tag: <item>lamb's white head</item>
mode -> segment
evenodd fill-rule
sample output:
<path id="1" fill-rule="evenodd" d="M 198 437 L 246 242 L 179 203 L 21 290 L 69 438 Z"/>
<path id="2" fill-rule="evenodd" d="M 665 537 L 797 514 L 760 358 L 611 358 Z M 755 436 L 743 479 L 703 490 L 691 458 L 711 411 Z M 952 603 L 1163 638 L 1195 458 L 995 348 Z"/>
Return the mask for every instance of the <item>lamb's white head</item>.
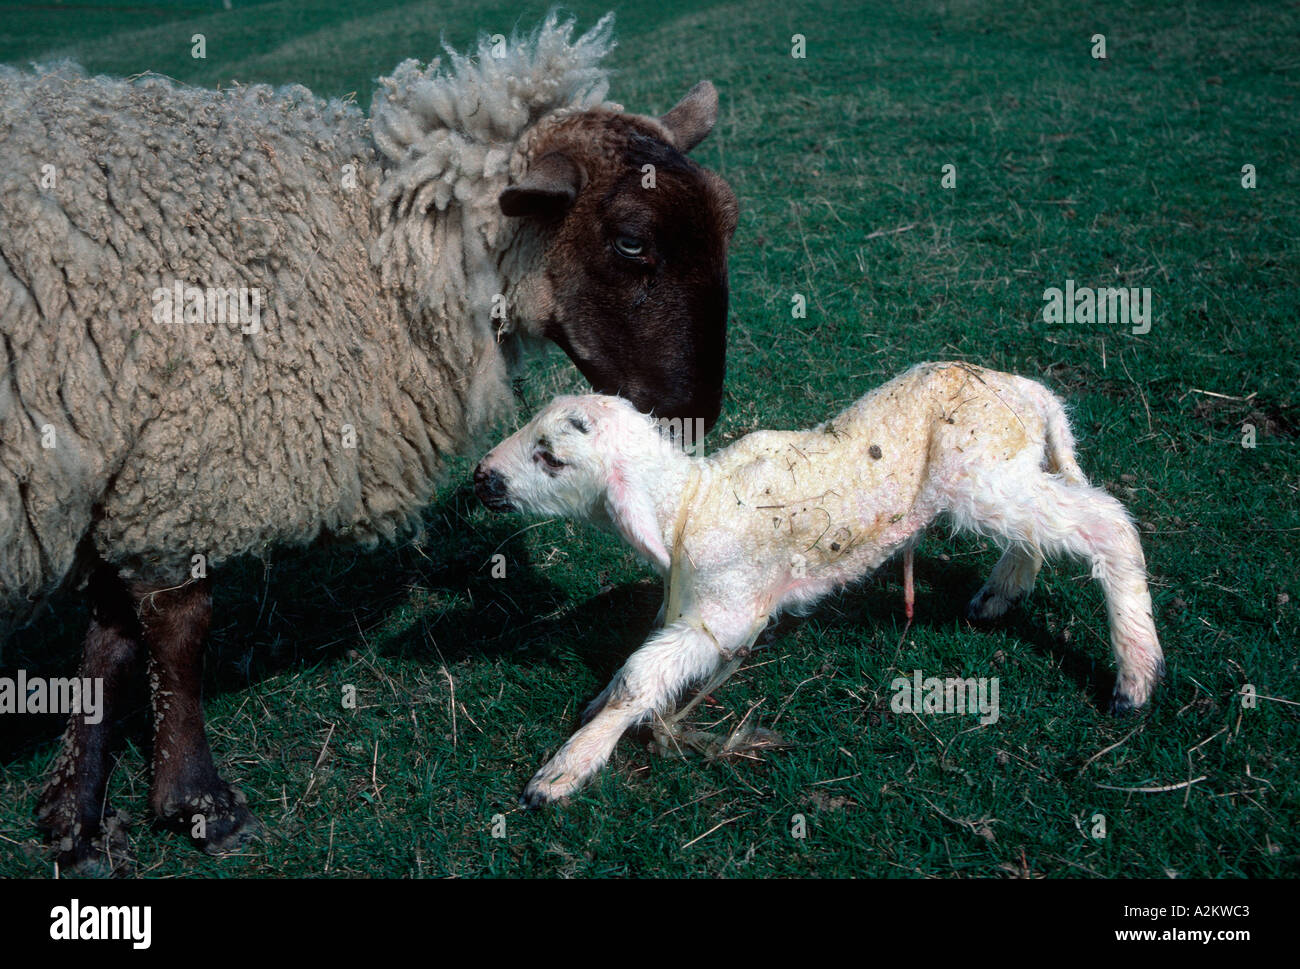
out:
<path id="1" fill-rule="evenodd" d="M 639 412 L 631 402 L 619 397 L 600 395 L 558 396 L 518 431 L 492 449 L 473 472 L 476 493 L 485 506 L 495 511 L 518 511 L 530 516 L 554 516 L 611 526 L 641 554 L 666 568 L 668 558 L 650 497 L 644 487 L 644 474 L 665 450 L 653 419 Z"/>

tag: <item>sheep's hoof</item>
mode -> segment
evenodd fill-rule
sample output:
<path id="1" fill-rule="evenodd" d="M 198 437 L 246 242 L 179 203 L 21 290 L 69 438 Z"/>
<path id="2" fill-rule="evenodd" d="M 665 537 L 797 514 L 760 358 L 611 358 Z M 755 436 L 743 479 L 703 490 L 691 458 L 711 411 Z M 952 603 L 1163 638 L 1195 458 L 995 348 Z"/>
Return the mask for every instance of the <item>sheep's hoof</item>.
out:
<path id="1" fill-rule="evenodd" d="M 37 803 L 36 820 L 54 849 L 60 874 L 102 877 L 124 872 L 130 865 L 129 841 L 126 833 L 129 817 L 104 803 L 102 793 L 97 797 L 82 791 L 72 773 L 58 771 L 42 792 Z"/>
<path id="2" fill-rule="evenodd" d="M 1145 707 L 1157 684 L 1166 677 L 1166 669 L 1164 661 L 1160 658 L 1149 681 L 1146 681 L 1132 677 L 1121 676 L 1117 679 L 1110 706 L 1110 713 L 1117 717 L 1125 717 L 1136 713 Z"/>
<path id="3" fill-rule="evenodd" d="M 971 599 L 966 608 L 965 615 L 966 619 L 973 623 L 992 622 L 1002 618 L 1008 611 L 1020 603 L 1024 597 L 1006 598 L 988 587 L 984 587 Z"/>
<path id="4" fill-rule="evenodd" d="M 196 846 L 208 854 L 218 856 L 235 852 L 262 835 L 261 824 L 248 808 L 246 796 L 236 788 L 222 784 L 215 789 L 190 795 L 183 799 L 167 799 L 156 811 L 161 821 L 185 831 Z"/>
<path id="5" fill-rule="evenodd" d="M 520 807 L 530 810 L 539 810 L 553 804 L 561 805 L 569 802 L 567 796 L 552 793 L 551 786 L 535 778 L 528 784 L 519 800 Z"/>
<path id="6" fill-rule="evenodd" d="M 263 832 L 262 825 L 255 815 L 241 803 L 230 816 L 220 819 L 219 830 L 214 830 L 213 824 L 209 823 L 207 840 L 200 845 L 205 852 L 211 855 L 220 856 L 239 851 L 254 841 L 261 839 Z"/>
<path id="7" fill-rule="evenodd" d="M 553 804 L 568 804 L 568 796 L 583 786 L 595 773 L 603 761 L 593 766 L 587 763 L 576 763 L 569 755 L 567 744 L 529 781 L 520 799 L 521 806 L 530 809 L 537 809 Z"/>
<path id="8" fill-rule="evenodd" d="M 102 819 L 88 831 L 83 823 L 47 828 L 50 842 L 56 849 L 56 859 L 60 877 L 104 878 L 129 874 L 133 864 L 126 832 L 129 820 L 125 814 L 118 813 L 109 808 Z"/>
<path id="9" fill-rule="evenodd" d="M 568 803 L 568 794 L 578 787 L 580 783 L 568 781 L 562 774 L 557 776 L 555 770 L 545 768 L 531 779 L 520 798 L 520 806 L 530 810 L 537 810 L 554 804 L 559 805 Z"/>
<path id="10" fill-rule="evenodd" d="M 530 784 L 519 798 L 520 807 L 530 810 L 539 810 L 559 801 L 550 797 L 539 788 L 533 788 Z"/>
<path id="11" fill-rule="evenodd" d="M 1130 716 L 1140 709 L 1140 704 L 1136 703 L 1126 694 L 1121 691 L 1117 687 L 1113 695 L 1109 710 L 1111 715 L 1118 718 Z"/>

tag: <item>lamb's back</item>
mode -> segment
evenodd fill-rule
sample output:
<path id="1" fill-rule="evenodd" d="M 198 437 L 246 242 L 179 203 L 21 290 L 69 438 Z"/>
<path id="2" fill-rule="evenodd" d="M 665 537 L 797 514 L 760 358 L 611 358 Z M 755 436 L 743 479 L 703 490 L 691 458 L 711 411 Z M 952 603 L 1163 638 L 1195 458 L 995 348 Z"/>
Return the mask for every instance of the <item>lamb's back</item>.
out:
<path id="1" fill-rule="evenodd" d="M 776 575 L 799 569 L 849 580 L 876 566 L 941 509 L 930 478 L 987 453 L 989 460 L 1020 453 L 1042 439 L 1042 420 L 1023 379 L 960 363 L 924 363 L 871 390 L 832 419 L 805 431 L 757 431 L 706 459 L 704 483 L 689 515 L 697 546 L 691 550 L 692 557 L 717 560 L 729 544 L 739 562 L 766 563 Z"/>

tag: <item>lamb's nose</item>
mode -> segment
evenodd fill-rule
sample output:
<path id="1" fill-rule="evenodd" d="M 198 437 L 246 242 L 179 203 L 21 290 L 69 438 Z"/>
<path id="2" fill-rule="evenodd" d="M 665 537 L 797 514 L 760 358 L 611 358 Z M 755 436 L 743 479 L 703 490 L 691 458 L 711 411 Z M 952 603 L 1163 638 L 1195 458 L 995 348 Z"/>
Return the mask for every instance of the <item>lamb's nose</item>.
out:
<path id="1" fill-rule="evenodd" d="M 487 470 L 480 464 L 474 471 L 473 477 L 476 494 L 484 505 L 493 510 L 502 511 L 511 510 L 505 479 L 495 470 Z"/>

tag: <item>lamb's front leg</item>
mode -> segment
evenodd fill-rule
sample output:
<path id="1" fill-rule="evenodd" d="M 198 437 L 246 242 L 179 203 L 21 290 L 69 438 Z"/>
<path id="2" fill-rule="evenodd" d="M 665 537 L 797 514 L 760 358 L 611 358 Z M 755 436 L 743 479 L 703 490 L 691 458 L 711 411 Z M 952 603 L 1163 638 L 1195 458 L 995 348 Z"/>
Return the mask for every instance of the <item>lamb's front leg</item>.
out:
<path id="1" fill-rule="evenodd" d="M 590 780 L 606 763 L 620 737 L 629 727 L 655 713 L 665 710 L 688 686 L 712 673 L 730 652 L 742 647 L 747 627 L 742 623 L 737 630 L 706 628 L 696 620 L 680 619 L 654 634 L 626 663 L 602 694 L 604 703 L 529 782 L 520 801 L 524 806 L 536 808 L 570 794 Z"/>

